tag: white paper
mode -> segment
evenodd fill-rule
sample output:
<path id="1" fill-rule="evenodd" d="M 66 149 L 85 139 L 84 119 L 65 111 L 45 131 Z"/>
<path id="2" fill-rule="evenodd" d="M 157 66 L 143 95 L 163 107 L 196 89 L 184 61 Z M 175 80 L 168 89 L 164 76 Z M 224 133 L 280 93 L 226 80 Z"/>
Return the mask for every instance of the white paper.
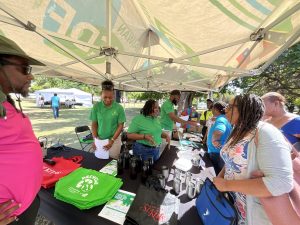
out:
<path id="1" fill-rule="evenodd" d="M 117 160 L 113 160 L 111 161 L 105 166 L 101 169 L 98 171 L 104 173 L 114 176 L 118 175 L 117 174 Z"/>
<path id="2" fill-rule="evenodd" d="M 181 116 L 180 118 L 185 121 L 188 121 L 189 117 L 189 115 L 185 116 Z M 176 127 L 180 127 L 181 125 L 181 123 L 176 122 Z"/>
<path id="3" fill-rule="evenodd" d="M 191 169 L 193 165 L 192 164 L 191 160 L 186 159 L 182 158 L 180 158 L 175 162 L 174 166 L 179 169 L 183 171 L 187 171 Z"/>
<path id="4" fill-rule="evenodd" d="M 96 147 L 95 156 L 100 159 L 109 159 L 109 151 L 107 151 L 102 147 L 108 144 L 109 142 L 108 138 L 103 140 L 95 139 L 95 143 Z"/>
<path id="5" fill-rule="evenodd" d="M 118 190 L 118 191 L 114 197 L 109 201 L 106 204 L 98 215 L 114 222 L 122 225 L 125 221 L 125 217 L 135 197 L 135 194 L 133 193 L 121 190 Z"/>

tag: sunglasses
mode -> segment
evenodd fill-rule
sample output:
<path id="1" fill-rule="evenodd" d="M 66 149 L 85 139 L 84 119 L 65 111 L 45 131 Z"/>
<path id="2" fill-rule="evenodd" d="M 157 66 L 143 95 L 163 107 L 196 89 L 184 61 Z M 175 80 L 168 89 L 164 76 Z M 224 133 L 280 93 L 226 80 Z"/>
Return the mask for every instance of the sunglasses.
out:
<path id="1" fill-rule="evenodd" d="M 19 67 L 23 69 L 22 72 L 25 75 L 30 75 L 32 71 L 32 67 L 28 65 L 25 65 L 13 63 L 6 60 L 1 59 L 0 61 L 0 65 L 4 66 L 5 65 L 11 65 Z"/>

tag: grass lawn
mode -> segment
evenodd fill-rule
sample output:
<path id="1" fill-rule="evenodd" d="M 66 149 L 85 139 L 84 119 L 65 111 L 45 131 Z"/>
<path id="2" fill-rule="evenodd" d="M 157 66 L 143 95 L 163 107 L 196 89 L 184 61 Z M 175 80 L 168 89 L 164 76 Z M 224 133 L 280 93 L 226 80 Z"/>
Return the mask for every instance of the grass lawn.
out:
<path id="1" fill-rule="evenodd" d="M 48 143 L 50 140 L 53 144 L 58 142 L 58 139 L 62 143 L 68 146 L 80 149 L 80 146 L 74 130 L 75 126 L 91 125 L 91 121 L 89 119 L 90 108 L 78 106 L 74 109 L 66 109 L 64 108 L 60 109 L 60 116 L 57 120 L 53 118 L 52 110 L 49 106 L 46 108 L 38 108 L 35 103 L 35 99 L 22 99 L 22 106 L 23 110 L 30 118 L 32 123 L 33 129 L 37 137 L 42 136 L 46 136 L 48 139 Z M 140 109 L 144 103 L 138 103 L 134 104 L 130 103 L 126 103 L 125 107 L 125 111 L 127 120 L 126 125 L 128 125 L 134 116 L 138 114 Z"/>

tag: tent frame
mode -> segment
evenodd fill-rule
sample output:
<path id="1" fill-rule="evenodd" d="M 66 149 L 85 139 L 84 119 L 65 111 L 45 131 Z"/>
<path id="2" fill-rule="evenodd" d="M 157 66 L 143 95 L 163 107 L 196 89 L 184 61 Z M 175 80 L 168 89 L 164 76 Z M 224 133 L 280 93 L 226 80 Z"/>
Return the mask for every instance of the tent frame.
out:
<path id="1" fill-rule="evenodd" d="M 300 28 L 296 31 L 276 53 L 258 69 L 248 70 L 238 68 L 246 59 L 255 48 L 260 41 L 264 39 L 268 31 L 281 22 L 298 11 L 300 8 L 300 2 L 285 12 L 264 28 L 260 28 L 255 32 L 250 35 L 250 37 L 204 50 L 188 55 L 176 58 L 168 58 L 155 56 L 151 55 L 150 48 L 150 40 L 148 46 L 149 48 L 148 55 L 128 52 L 124 51 L 118 51 L 111 46 L 112 34 L 112 0 L 106 0 L 106 18 L 107 34 L 106 41 L 107 45 L 105 48 L 93 45 L 58 34 L 46 31 L 18 15 L 4 4 L 0 4 L 0 8 L 11 17 L 0 16 L 0 21 L 11 25 L 21 27 L 25 29 L 36 33 L 50 42 L 54 45 L 62 50 L 75 59 L 75 60 L 49 68 L 37 71 L 36 73 L 40 73 L 48 71 L 52 69 L 58 69 L 63 66 L 68 66 L 80 62 L 94 72 L 99 75 L 104 79 L 109 79 L 114 80 L 122 85 L 119 79 L 130 76 L 142 86 L 142 88 L 132 85 L 136 88 L 148 90 L 148 88 L 143 86 L 133 74 L 134 74 L 144 71 L 149 71 L 154 68 L 174 63 L 184 65 L 213 69 L 220 71 L 232 72 L 228 75 L 226 75 L 228 78 L 225 84 L 234 77 L 259 75 L 283 52 L 296 41 L 300 34 Z M 250 41 L 254 41 L 254 43 L 243 61 L 239 64 L 237 68 L 200 63 L 195 63 L 185 60 L 195 57 L 228 48 L 240 44 L 246 43 Z M 98 53 L 85 59 L 83 59 L 69 50 L 57 41 L 55 38 L 61 39 L 84 46 L 99 50 L 99 55 Z M 117 56 L 118 54 L 140 58 L 144 58 L 150 60 L 162 61 L 153 65 L 152 66 L 149 62 L 147 67 L 140 69 L 135 69 L 129 70 L 120 60 Z M 102 56 L 105 55 L 106 59 L 106 70 L 105 74 L 86 62 L 88 60 Z M 114 59 L 123 67 L 126 72 L 115 77 L 111 73 L 111 60 Z M 149 25 L 146 18 L 137 4 L 133 1 L 144 24 Z M 188 84 L 196 81 L 181 82 L 182 85 L 194 87 L 195 86 Z M 224 76 L 220 74 L 219 78 Z M 123 84 L 128 86 L 127 82 Z M 215 84 L 218 80 L 218 79 L 215 80 Z"/>

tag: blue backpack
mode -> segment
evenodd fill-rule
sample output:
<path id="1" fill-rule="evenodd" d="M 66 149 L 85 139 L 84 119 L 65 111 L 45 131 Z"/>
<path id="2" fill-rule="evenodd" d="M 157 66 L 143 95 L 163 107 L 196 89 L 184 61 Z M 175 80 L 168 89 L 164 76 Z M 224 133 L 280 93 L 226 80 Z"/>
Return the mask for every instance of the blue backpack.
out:
<path id="1" fill-rule="evenodd" d="M 237 213 L 235 208 L 231 202 L 226 198 L 224 196 L 220 191 L 218 191 L 214 184 L 207 177 L 202 187 L 198 197 L 196 201 L 196 207 L 202 223 L 204 225 L 237 225 Z"/>

